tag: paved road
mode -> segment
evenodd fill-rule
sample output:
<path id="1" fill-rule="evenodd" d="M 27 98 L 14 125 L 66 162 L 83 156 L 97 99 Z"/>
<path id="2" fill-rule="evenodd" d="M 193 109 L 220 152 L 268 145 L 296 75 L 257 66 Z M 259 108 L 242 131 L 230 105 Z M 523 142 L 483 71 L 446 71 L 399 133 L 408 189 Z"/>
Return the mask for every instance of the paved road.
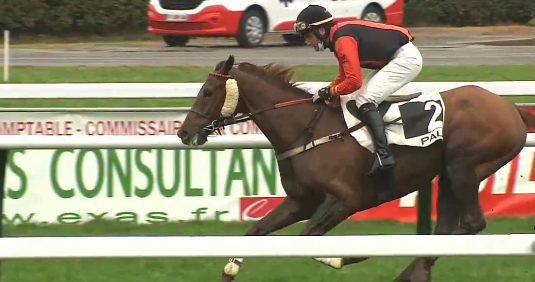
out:
<path id="1" fill-rule="evenodd" d="M 231 54 L 235 56 L 237 61 L 246 61 L 259 64 L 264 64 L 272 62 L 283 63 L 287 65 L 335 65 L 336 61 L 330 52 L 316 53 L 310 48 L 300 47 L 287 48 L 281 47 L 259 48 L 252 50 L 242 50 L 235 48 L 219 48 L 208 51 L 204 50 L 183 52 L 177 51 L 139 51 L 135 52 L 129 51 L 112 50 L 100 51 L 78 51 L 36 50 L 12 51 L 10 65 L 31 65 L 35 66 L 56 65 L 70 66 L 79 65 L 106 66 L 129 65 L 150 65 L 161 66 L 186 65 L 213 66 L 219 61 L 225 59 Z M 468 46 L 464 47 L 442 48 L 422 47 L 421 50 L 425 65 L 467 65 L 490 64 L 535 64 L 535 46 L 500 47 L 482 46 Z"/>
<path id="2" fill-rule="evenodd" d="M 58 65 L 68 66 L 81 65 L 102 66 L 133 65 L 145 65 L 162 66 L 185 65 L 214 66 L 218 61 L 225 59 L 230 55 L 235 55 L 237 61 L 246 61 L 259 64 L 264 64 L 272 62 L 283 63 L 287 65 L 335 65 L 336 61 L 330 52 L 316 53 L 310 46 L 296 47 L 289 47 L 279 43 L 273 43 L 259 48 L 251 49 L 238 48 L 233 42 L 216 46 L 209 46 L 197 45 L 180 48 L 164 48 L 162 43 L 154 43 L 124 46 L 116 45 L 99 45 L 69 46 L 53 49 L 12 49 L 10 53 L 10 65 L 31 65 L 35 66 Z M 457 65 L 502 64 L 535 64 L 535 46 L 491 46 L 471 43 L 467 44 L 458 38 L 441 38 L 435 39 L 421 38 L 419 45 L 426 65 Z"/>

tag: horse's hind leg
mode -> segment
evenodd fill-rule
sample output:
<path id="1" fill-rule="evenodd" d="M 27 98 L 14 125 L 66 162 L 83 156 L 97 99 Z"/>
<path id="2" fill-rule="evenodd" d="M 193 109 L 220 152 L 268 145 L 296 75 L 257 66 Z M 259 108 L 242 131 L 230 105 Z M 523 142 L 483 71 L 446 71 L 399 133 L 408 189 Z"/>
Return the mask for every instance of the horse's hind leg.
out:
<path id="1" fill-rule="evenodd" d="M 463 152 L 449 163 L 447 168 L 450 179 L 452 179 L 451 187 L 454 194 L 461 207 L 460 225 L 450 234 L 455 235 L 471 235 L 479 233 L 486 228 L 486 223 L 485 216 L 480 203 L 479 194 L 479 184 L 513 159 L 522 150 L 526 136 L 520 134 L 518 141 L 513 135 L 508 144 L 504 143 L 497 145 L 493 143 L 473 147 L 479 150 L 471 155 L 482 155 L 482 152 L 495 152 L 493 160 L 479 161 L 470 159 L 470 153 Z"/>
<path id="2" fill-rule="evenodd" d="M 360 199 L 352 193 L 348 193 L 343 200 L 331 194 L 327 194 L 325 199 L 307 223 L 306 227 L 299 235 L 312 236 L 320 236 L 325 234 L 353 214 L 359 210 L 360 204 Z M 352 190 L 348 187 L 344 187 L 347 192 Z"/>
<path id="3" fill-rule="evenodd" d="M 437 223 L 434 234 L 438 235 L 445 234 L 450 234 L 458 227 L 461 208 L 457 199 L 451 186 L 451 182 L 446 172 L 443 171 L 439 177 L 439 185 L 437 205 Z M 430 271 L 431 267 L 438 258 L 417 258 L 393 281 L 397 282 L 420 281 L 430 281 Z"/>
<path id="4" fill-rule="evenodd" d="M 336 269 L 339 269 L 345 266 L 362 262 L 369 259 L 368 257 L 348 257 L 344 258 L 331 258 L 327 259 L 323 258 L 315 258 L 315 260 L 317 260 L 323 263 Z"/>
<path id="5" fill-rule="evenodd" d="M 437 225 L 436 233 L 457 235 L 476 234 L 483 230 L 486 226 L 485 218 L 479 200 L 479 184 L 473 163 L 468 154 L 450 159 L 446 166 L 447 178 L 450 182 L 448 186 L 452 189 L 441 189 L 446 187 L 439 187 L 439 195 L 443 197 L 438 200 L 438 204 L 441 208 L 438 212 L 438 216 L 442 218 L 441 228 Z M 417 258 L 408 268 L 407 272 L 404 271 L 395 281 L 422 282 L 430 282 L 430 269 L 439 257 L 432 258 Z M 457 227 L 457 220 L 452 213 L 456 211 L 460 211 L 460 223 Z M 448 200 L 444 202 L 444 196 L 451 201 L 451 206 Z M 458 202 L 459 206 L 453 205 Z M 447 215 L 444 219 L 444 213 Z"/>
<path id="6" fill-rule="evenodd" d="M 308 222 L 306 228 L 302 231 L 300 235 L 323 235 L 332 229 L 340 223 L 356 212 L 360 210 L 360 198 L 355 195 L 346 195 L 343 200 L 331 194 L 328 194 L 324 201 Z M 314 259 L 334 268 L 339 269 L 345 264 L 361 262 L 369 258 L 314 258 Z M 349 187 L 346 191 L 350 191 Z"/>
<path id="7" fill-rule="evenodd" d="M 448 161 L 447 168 L 447 175 L 450 181 L 449 189 L 451 194 L 446 198 L 451 198 L 453 203 L 458 203 L 458 206 L 451 206 L 445 207 L 443 199 L 438 199 L 438 206 L 442 205 L 444 209 L 438 210 L 438 216 L 443 216 L 445 212 L 448 216 L 454 212 L 460 212 L 460 222 L 453 225 L 454 218 L 449 218 L 443 221 L 448 222 L 447 226 L 443 226 L 440 231 L 437 222 L 437 227 L 436 234 L 467 235 L 473 235 L 478 233 L 486 228 L 486 223 L 485 216 L 480 203 L 479 196 L 479 187 L 480 181 L 489 176 L 505 163 L 504 162 L 508 157 L 503 157 L 494 162 L 488 167 L 484 178 L 479 178 L 476 172 L 477 165 L 472 164 L 476 161 L 470 159 L 470 154 L 465 154 L 462 156 L 456 156 Z M 415 266 L 409 281 L 412 282 L 430 282 L 430 269 L 439 258 L 434 256 L 433 258 L 423 258 L 415 260 Z M 445 191 L 440 194 L 440 189 L 445 187 L 439 187 L 439 195 L 444 195 Z M 495 165 L 502 164 L 499 166 Z"/>
<path id="8" fill-rule="evenodd" d="M 497 158 L 491 161 L 477 165 L 468 165 L 471 163 L 465 158 L 452 159 L 448 162 L 446 173 L 442 173 L 439 183 L 439 197 L 437 203 L 437 226 L 434 234 L 468 235 L 480 233 L 486 226 L 485 216 L 480 204 L 479 197 L 479 183 L 491 175 L 514 158 L 522 149 L 522 143 L 516 146 L 504 147 L 504 151 L 508 152 L 501 155 L 497 152 Z M 417 258 L 400 275 L 395 281 L 398 282 L 404 282 L 408 281 L 413 282 L 430 281 L 429 273 L 431 268 L 438 259 L 438 257 L 432 258 Z M 488 148 L 484 148 L 492 151 L 496 151 Z M 460 225 L 457 219 L 460 217 Z"/>

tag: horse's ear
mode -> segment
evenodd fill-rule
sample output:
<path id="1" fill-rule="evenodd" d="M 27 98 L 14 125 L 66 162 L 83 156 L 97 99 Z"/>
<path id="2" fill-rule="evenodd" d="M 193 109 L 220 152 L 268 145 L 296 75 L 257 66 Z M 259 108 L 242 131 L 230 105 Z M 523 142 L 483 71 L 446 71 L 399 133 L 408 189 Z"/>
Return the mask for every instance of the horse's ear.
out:
<path id="1" fill-rule="evenodd" d="M 234 64 L 234 56 L 232 55 L 231 54 L 225 63 L 225 65 L 223 67 L 221 72 L 224 74 L 228 74 L 233 66 Z"/>

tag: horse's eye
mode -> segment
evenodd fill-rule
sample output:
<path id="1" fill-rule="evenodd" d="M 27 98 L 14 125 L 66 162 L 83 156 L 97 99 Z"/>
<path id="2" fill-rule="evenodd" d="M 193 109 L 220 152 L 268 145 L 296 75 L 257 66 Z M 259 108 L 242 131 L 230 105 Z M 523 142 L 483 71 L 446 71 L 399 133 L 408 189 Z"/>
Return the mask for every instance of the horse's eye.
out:
<path id="1" fill-rule="evenodd" d="M 205 88 L 203 91 L 203 97 L 208 97 L 212 95 L 213 93 L 212 89 L 208 88 Z"/>

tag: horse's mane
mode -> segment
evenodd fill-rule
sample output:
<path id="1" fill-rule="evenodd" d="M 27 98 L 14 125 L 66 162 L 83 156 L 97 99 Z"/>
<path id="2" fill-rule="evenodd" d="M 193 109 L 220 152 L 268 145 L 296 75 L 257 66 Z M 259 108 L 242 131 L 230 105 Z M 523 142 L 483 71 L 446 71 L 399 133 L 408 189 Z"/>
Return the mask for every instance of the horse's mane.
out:
<path id="1" fill-rule="evenodd" d="M 289 90 L 295 93 L 309 97 L 311 94 L 305 90 L 298 87 L 300 83 L 291 81 L 293 76 L 293 72 L 291 68 L 283 65 L 272 63 L 266 65 L 260 66 L 251 63 L 245 62 L 235 64 L 239 70 L 244 72 L 255 76 L 263 80 L 267 81 L 284 90 Z M 226 61 L 222 60 L 216 65 L 214 69 L 216 71 L 221 69 L 224 65 Z"/>
<path id="2" fill-rule="evenodd" d="M 292 69 L 283 65 L 272 63 L 266 65 L 260 66 L 255 65 L 251 63 L 246 62 L 238 63 L 238 69 L 250 74 L 254 75 L 264 80 L 268 81 L 272 83 L 276 86 L 282 89 L 286 89 L 291 91 L 300 95 L 304 95 L 308 97 L 312 94 L 303 89 L 298 87 L 301 83 L 293 82 L 291 81 L 294 73 Z"/>

